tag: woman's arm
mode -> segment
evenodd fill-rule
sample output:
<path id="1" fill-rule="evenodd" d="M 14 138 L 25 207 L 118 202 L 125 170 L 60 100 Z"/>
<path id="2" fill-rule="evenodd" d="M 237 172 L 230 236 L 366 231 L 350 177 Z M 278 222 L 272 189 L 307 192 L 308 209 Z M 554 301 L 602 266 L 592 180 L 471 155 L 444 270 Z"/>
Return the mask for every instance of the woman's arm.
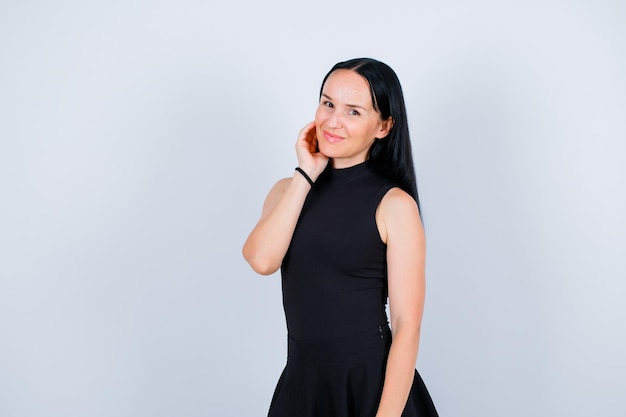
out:
<path id="1" fill-rule="evenodd" d="M 377 216 L 381 237 L 387 245 L 388 285 L 392 334 L 392 342 L 388 359 L 382 395 L 376 417 L 400 417 L 405 407 L 413 380 L 418 349 L 425 291 L 425 236 L 417 205 L 411 196 L 395 187 L 387 193 L 381 202 Z"/>
<path id="2" fill-rule="evenodd" d="M 285 254 L 288 248 L 303 205 L 311 186 L 301 173 L 295 172 L 293 178 L 286 178 L 278 181 L 270 191 L 265 201 L 260 219 L 250 234 L 243 247 L 243 256 L 255 271 L 264 275 L 272 274 L 279 269 Z M 311 122 L 301 130 L 296 145 L 296 151 L 300 167 L 315 181 L 327 165 L 328 158 L 316 151 L 315 123 Z"/>
<path id="3" fill-rule="evenodd" d="M 244 244 L 243 255 L 246 260 L 257 273 L 267 275 L 274 273 L 279 269 L 290 242 L 302 207 L 310 186 L 304 177 L 299 174 L 300 178 L 296 175 L 292 178 L 285 178 L 277 182 L 270 191 L 265 201 L 261 217 Z"/>

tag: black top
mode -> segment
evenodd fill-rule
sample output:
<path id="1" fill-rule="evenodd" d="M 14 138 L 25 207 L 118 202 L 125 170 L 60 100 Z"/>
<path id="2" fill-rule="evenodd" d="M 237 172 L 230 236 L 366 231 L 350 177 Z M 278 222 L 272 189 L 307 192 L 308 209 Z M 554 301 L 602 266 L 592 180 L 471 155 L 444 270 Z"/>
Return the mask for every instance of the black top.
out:
<path id="1" fill-rule="evenodd" d="M 376 328 L 387 323 L 385 308 L 387 297 L 386 245 L 381 241 L 375 218 L 377 208 L 383 196 L 396 185 L 370 171 L 365 162 L 346 169 L 326 169 L 309 192 L 281 268 L 283 292 L 283 302 L 289 336 L 296 339 L 315 339 L 340 336 Z"/>

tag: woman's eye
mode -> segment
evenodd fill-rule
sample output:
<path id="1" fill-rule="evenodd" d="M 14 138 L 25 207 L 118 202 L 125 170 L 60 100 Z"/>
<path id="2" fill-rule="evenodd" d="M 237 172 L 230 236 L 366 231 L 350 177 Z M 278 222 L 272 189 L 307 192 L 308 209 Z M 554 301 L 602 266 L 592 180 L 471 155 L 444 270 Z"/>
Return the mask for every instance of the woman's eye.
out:
<path id="1" fill-rule="evenodd" d="M 360 116 L 360 112 L 356 111 L 358 110 L 353 109 L 348 111 L 348 114 L 352 116 Z"/>
<path id="2" fill-rule="evenodd" d="M 328 101 L 324 101 L 323 104 L 325 107 L 329 107 L 330 108 L 334 107 L 332 103 Z"/>

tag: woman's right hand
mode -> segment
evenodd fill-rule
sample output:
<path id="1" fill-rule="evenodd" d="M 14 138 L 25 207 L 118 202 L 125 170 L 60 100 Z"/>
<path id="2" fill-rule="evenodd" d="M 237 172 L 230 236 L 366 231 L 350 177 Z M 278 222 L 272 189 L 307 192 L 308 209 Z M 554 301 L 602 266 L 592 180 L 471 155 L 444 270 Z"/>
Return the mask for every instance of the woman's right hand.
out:
<path id="1" fill-rule="evenodd" d="M 318 150 L 316 128 L 315 122 L 313 121 L 308 124 L 300 131 L 296 145 L 296 151 L 298 162 L 298 166 L 306 172 L 314 182 L 320 174 L 321 174 L 328 164 L 329 158 Z"/>

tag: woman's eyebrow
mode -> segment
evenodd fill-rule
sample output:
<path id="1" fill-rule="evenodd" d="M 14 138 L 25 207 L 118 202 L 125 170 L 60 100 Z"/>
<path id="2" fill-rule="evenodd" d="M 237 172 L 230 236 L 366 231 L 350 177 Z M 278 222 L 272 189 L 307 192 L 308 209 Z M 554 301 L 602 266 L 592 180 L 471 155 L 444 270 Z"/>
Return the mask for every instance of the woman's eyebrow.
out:
<path id="1" fill-rule="evenodd" d="M 367 110 L 367 108 L 363 107 L 363 106 L 355 104 L 346 104 L 347 107 L 352 107 L 359 108 L 365 110 Z M 331 101 L 334 101 L 331 97 L 324 93 L 322 93 L 322 96 Z"/>

